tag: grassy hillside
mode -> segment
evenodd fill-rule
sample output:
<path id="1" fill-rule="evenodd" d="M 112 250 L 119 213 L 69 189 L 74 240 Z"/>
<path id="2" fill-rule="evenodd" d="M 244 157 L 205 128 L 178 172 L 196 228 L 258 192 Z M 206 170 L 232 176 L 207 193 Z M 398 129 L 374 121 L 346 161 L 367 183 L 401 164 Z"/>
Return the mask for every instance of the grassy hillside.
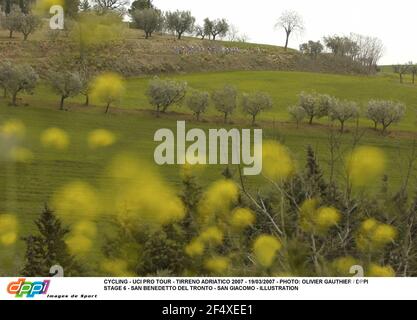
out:
<path id="1" fill-rule="evenodd" d="M 56 188 L 73 179 L 84 179 L 93 184 L 99 184 L 102 171 L 113 156 L 126 151 L 135 153 L 141 158 L 153 163 L 153 151 L 156 145 L 153 141 L 153 136 L 156 130 L 167 127 L 174 128 L 178 119 L 189 119 L 189 127 L 200 127 L 207 128 L 223 126 L 212 107 L 205 117 L 205 123 L 196 123 L 185 107 L 172 109 L 177 112 L 157 120 L 149 111 L 149 107 L 144 94 L 148 79 L 144 78 L 128 80 L 126 95 L 118 108 L 114 108 L 110 115 L 103 114 L 103 108 L 95 106 L 87 107 L 81 105 L 82 99 L 78 97 L 67 102 L 68 111 L 57 111 L 58 100 L 46 85 L 41 86 L 33 96 L 22 96 L 22 106 L 15 108 L 8 106 L 6 101 L 1 99 L 0 118 L 2 122 L 8 119 L 21 119 L 25 124 L 28 132 L 24 145 L 34 152 L 34 160 L 31 164 L 5 165 L 0 168 L 0 181 L 6 181 L 2 185 L 0 204 L 0 210 L 20 212 L 29 225 L 43 203 L 47 201 Z M 210 90 L 227 83 L 236 84 L 241 91 L 262 90 L 272 94 L 274 101 L 274 109 L 269 113 L 262 115 L 260 123 L 265 129 L 265 138 L 279 136 L 291 150 L 299 161 L 299 166 L 303 166 L 305 149 L 308 143 L 320 151 L 319 155 L 326 170 L 328 157 L 329 124 L 327 120 L 320 121 L 320 125 L 311 126 L 305 125 L 298 129 L 292 123 L 288 123 L 287 106 L 296 102 L 296 95 L 303 90 L 314 90 L 361 102 L 374 98 L 398 99 L 409 104 L 407 118 L 396 126 L 389 137 L 384 137 L 370 129 L 370 121 L 361 118 L 361 127 L 367 131 L 360 144 L 374 145 L 383 148 L 389 156 L 391 168 L 396 168 L 390 174 L 398 186 L 406 165 L 404 161 L 409 153 L 415 136 L 415 128 L 416 88 L 408 86 L 401 86 L 388 76 L 372 78 L 301 73 L 271 72 L 235 72 L 227 73 L 194 74 L 178 77 L 187 80 L 192 87 Z M 71 148 L 63 153 L 42 148 L 39 141 L 40 132 L 50 127 L 58 127 L 67 131 L 71 137 Z M 92 151 L 88 147 L 86 141 L 89 131 L 104 127 L 118 136 L 118 143 L 109 149 Z M 179 167 L 161 167 L 161 173 L 169 181 L 177 185 L 180 180 Z M 223 167 L 209 167 L 202 173 L 204 182 L 208 183 L 220 176 Z M 233 118 L 236 127 L 249 127 L 249 119 L 239 112 Z M 351 132 L 343 136 L 347 150 L 353 138 Z"/>
<path id="2" fill-rule="evenodd" d="M 417 87 L 406 84 L 400 84 L 395 75 L 383 74 L 373 77 L 291 72 L 285 72 L 263 71 L 264 72 L 232 72 L 198 73 L 183 75 L 173 75 L 168 77 L 186 81 L 191 88 L 205 90 L 210 92 L 226 84 L 233 84 L 242 92 L 265 91 L 273 98 L 273 108 L 268 112 L 260 115 L 260 119 L 264 121 L 290 121 L 287 108 L 296 103 L 298 94 L 303 91 L 315 91 L 319 93 L 326 93 L 344 99 L 356 101 L 364 108 L 370 99 L 380 99 L 397 100 L 403 102 L 407 105 L 407 114 L 404 120 L 393 128 L 397 130 L 415 131 L 416 127 L 417 107 Z M 146 91 L 150 77 L 129 78 L 126 83 L 127 87 L 126 93 L 118 107 L 123 109 L 138 110 L 151 110 L 146 95 Z M 48 85 L 44 84 L 38 88 L 33 96 L 25 97 L 24 101 L 32 105 L 47 105 L 52 108 L 58 104 L 59 98 L 52 93 Z M 239 110 L 232 117 L 239 122 L 250 119 Z M 173 107 L 172 110 L 181 113 L 190 113 L 184 105 L 183 107 Z M 82 104 L 83 98 L 79 97 L 68 101 L 74 104 Z M 210 106 L 208 115 L 214 117 L 218 115 L 213 106 Z M 362 117 L 361 125 L 370 127 L 371 122 Z M 324 119 L 318 122 L 326 125 L 328 120 Z"/>

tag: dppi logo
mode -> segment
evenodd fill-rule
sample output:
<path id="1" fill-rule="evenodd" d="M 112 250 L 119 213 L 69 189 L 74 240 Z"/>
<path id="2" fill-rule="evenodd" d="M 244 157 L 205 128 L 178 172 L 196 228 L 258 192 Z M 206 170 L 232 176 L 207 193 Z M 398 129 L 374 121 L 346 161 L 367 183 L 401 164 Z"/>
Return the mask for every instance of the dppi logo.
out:
<path id="1" fill-rule="evenodd" d="M 34 295 L 41 294 L 46 294 L 49 288 L 50 280 L 47 280 L 35 282 L 27 282 L 25 278 L 19 278 L 18 281 L 10 283 L 7 288 L 7 292 L 10 294 L 15 294 L 15 298 L 21 298 L 25 296 L 28 298 L 32 298 L 36 296 Z"/>

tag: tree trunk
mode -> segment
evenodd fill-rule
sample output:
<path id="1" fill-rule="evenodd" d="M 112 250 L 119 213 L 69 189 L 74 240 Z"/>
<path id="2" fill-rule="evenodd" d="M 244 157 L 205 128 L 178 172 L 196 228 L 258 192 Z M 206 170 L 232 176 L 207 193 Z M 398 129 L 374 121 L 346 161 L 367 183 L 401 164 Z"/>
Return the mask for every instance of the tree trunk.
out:
<path id="1" fill-rule="evenodd" d="M 24 34 L 24 41 L 27 41 L 29 34 Z"/>
<path id="2" fill-rule="evenodd" d="M 228 120 L 228 113 L 224 113 L 224 123 L 227 124 Z"/>
<path id="3" fill-rule="evenodd" d="M 178 40 L 181 40 L 182 34 L 183 33 L 178 33 Z"/>
<path id="4" fill-rule="evenodd" d="M 106 109 L 105 113 L 107 114 L 109 111 L 110 107 L 110 103 L 108 103 L 106 107 Z"/>
<path id="5" fill-rule="evenodd" d="M 13 93 L 12 96 L 12 106 L 17 106 L 17 92 L 15 93 Z"/>
<path id="6" fill-rule="evenodd" d="M 252 126 L 255 126 L 256 122 L 256 115 L 252 115 Z"/>
<path id="7" fill-rule="evenodd" d="M 199 123 L 200 119 L 200 112 L 197 112 L 196 115 L 196 119 Z"/>
<path id="8" fill-rule="evenodd" d="M 87 94 L 85 95 L 86 99 L 85 102 L 85 106 L 89 106 L 89 95 Z"/>
<path id="9" fill-rule="evenodd" d="M 60 110 L 64 110 L 64 106 L 65 98 L 64 96 L 61 97 L 60 106 Z"/>
<path id="10" fill-rule="evenodd" d="M 311 116 L 309 121 L 309 125 L 312 125 L 313 123 L 314 116 Z"/>
<path id="11" fill-rule="evenodd" d="M 287 50 L 289 42 L 290 33 L 286 33 L 286 40 L 284 49 Z"/>
<path id="12" fill-rule="evenodd" d="M 213 41 L 217 40 L 216 39 L 216 35 L 213 35 L 212 38 Z"/>
<path id="13" fill-rule="evenodd" d="M 341 121 L 341 133 L 344 133 L 344 121 Z"/>

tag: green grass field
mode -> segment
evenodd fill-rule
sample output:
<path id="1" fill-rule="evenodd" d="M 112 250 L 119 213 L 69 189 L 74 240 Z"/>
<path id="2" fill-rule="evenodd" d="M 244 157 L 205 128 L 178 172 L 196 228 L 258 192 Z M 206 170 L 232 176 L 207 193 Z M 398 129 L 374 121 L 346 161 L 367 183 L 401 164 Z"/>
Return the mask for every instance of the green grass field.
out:
<path id="1" fill-rule="evenodd" d="M 68 182 L 81 179 L 97 187 L 106 182 L 102 172 L 114 156 L 128 152 L 152 164 L 154 148 L 158 145 L 153 141 L 154 132 L 161 128 L 175 128 L 176 120 L 187 119 L 188 128 L 195 127 L 209 128 L 223 126 L 212 106 L 203 124 L 194 122 L 185 107 L 171 109 L 176 112 L 157 119 L 150 112 L 145 93 L 149 78 L 137 78 L 127 80 L 127 92 L 120 105 L 106 116 L 102 108 L 82 106 L 83 97 L 78 97 L 67 101 L 68 111 L 58 111 L 58 99 L 45 84 L 40 85 L 33 96 L 22 95 L 21 106 L 15 108 L 8 105 L 6 100 L 0 98 L 0 123 L 10 119 L 20 119 L 26 125 L 27 133 L 21 145 L 33 151 L 34 158 L 32 163 L 18 164 L 2 161 L 0 168 L 0 212 L 13 212 L 19 216 L 22 236 L 27 234 L 34 228 L 33 221 L 39 214 L 44 203 L 49 202 L 54 191 Z M 291 150 L 301 169 L 304 165 L 305 151 L 309 143 L 317 150 L 323 170 L 328 171 L 329 122 L 321 119 L 320 125 L 310 126 L 304 125 L 297 129 L 294 124 L 288 123 L 287 107 L 297 101 L 297 94 L 304 90 L 331 94 L 340 98 L 354 100 L 364 104 L 370 99 L 375 98 L 400 100 L 406 103 L 408 108 L 406 119 L 391 129 L 393 133 L 386 138 L 368 128 L 360 144 L 381 147 L 389 158 L 388 174 L 392 180 L 394 188 L 399 186 L 406 171 L 406 160 L 410 153 L 415 135 L 415 126 L 417 102 L 417 88 L 406 84 L 400 85 L 394 75 L 386 74 L 373 77 L 365 77 L 286 72 L 227 72 L 217 73 L 181 75 L 174 77 L 187 81 L 191 87 L 210 91 L 227 83 L 234 84 L 243 92 L 261 90 L 270 93 L 274 100 L 274 110 L 262 115 L 260 123 L 265 129 L 264 139 L 279 137 Z M 39 137 L 42 131 L 51 127 L 58 127 L 67 131 L 72 139 L 67 151 L 52 151 L 41 146 Z M 87 135 L 91 130 L 105 128 L 116 134 L 118 143 L 106 149 L 92 150 L 87 146 Z M 177 187 L 181 181 L 180 168 L 175 166 L 157 168 L 166 181 Z M 223 166 L 205 167 L 199 174 L 201 183 L 207 184 L 221 177 Z M 249 127 L 249 120 L 238 111 L 233 118 L 233 127 Z M 353 137 L 351 133 L 345 133 L 341 140 L 348 150 Z M 253 187 L 262 187 L 261 178 L 249 179 Z M 361 118 L 361 130 L 370 127 L 370 122 Z M 338 175 L 342 180 L 343 168 L 339 164 Z"/>
<path id="2" fill-rule="evenodd" d="M 259 116 L 261 120 L 278 121 L 289 121 L 287 108 L 297 102 L 297 95 L 303 91 L 313 91 L 330 94 L 342 99 L 347 99 L 359 102 L 363 110 L 370 99 L 385 99 L 403 101 L 407 106 L 407 114 L 404 120 L 393 128 L 397 130 L 415 131 L 417 116 L 417 87 L 410 84 L 400 84 L 395 74 L 382 74 L 374 77 L 337 75 L 295 72 L 258 72 L 235 72 L 213 73 L 193 74 L 172 76 L 172 78 L 187 81 L 190 87 L 197 89 L 205 90 L 210 92 L 226 84 L 233 84 L 242 92 L 250 92 L 260 90 L 268 93 L 272 96 L 274 105 L 272 110 Z M 119 107 L 125 109 L 143 110 L 150 109 L 145 93 L 150 77 L 128 79 L 126 92 Z M 42 85 L 36 92 L 33 98 L 28 96 L 25 100 L 32 105 L 46 104 L 51 107 L 58 104 L 59 98 L 52 93 L 46 85 Z M 249 118 L 238 110 L 234 116 L 239 122 Z M 170 110 L 182 113 L 188 113 L 186 107 L 175 107 Z M 213 117 L 217 114 L 212 105 L 207 113 Z M 84 98 L 80 97 L 68 102 L 81 104 Z M 361 124 L 368 127 L 371 122 L 362 118 Z M 326 118 L 320 123 L 327 123 Z"/>

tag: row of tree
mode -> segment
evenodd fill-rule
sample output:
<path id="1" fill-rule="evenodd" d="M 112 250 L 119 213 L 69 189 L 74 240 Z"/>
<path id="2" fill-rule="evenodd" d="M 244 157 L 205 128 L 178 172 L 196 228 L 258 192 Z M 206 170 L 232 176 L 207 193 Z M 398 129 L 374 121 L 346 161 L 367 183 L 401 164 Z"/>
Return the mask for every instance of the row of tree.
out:
<path id="1" fill-rule="evenodd" d="M 413 85 L 414 83 L 415 85 L 415 80 L 417 73 L 417 65 L 411 61 L 406 64 L 402 64 L 394 65 L 393 68 L 394 73 L 396 73 L 398 74 L 400 79 L 400 83 L 403 83 L 404 81 L 404 76 L 408 74 L 411 75 Z"/>
<path id="2" fill-rule="evenodd" d="M 168 110 L 172 105 L 185 103 L 193 113 L 198 121 L 207 110 L 211 100 L 217 111 L 223 114 L 225 123 L 229 121 L 230 117 L 239 105 L 239 94 L 235 86 L 227 85 L 214 91 L 210 96 L 209 92 L 192 89 L 188 90 L 188 86 L 186 82 L 168 79 L 152 79 L 146 92 L 150 105 L 154 107 L 158 116 Z M 121 77 L 115 76 L 98 76 L 97 80 L 93 83 L 91 74 L 84 72 L 60 71 L 50 71 L 48 75 L 48 81 L 53 89 L 60 97 L 60 110 L 64 110 L 65 99 L 81 94 L 86 97 L 86 106 L 89 102 L 89 95 L 93 89 L 97 94 L 98 100 L 106 105 L 106 114 L 112 104 L 119 101 L 124 91 Z M 310 125 L 317 119 L 328 117 L 333 121 L 339 121 L 343 132 L 347 121 L 359 118 L 360 110 L 357 103 L 352 101 L 341 100 L 326 94 L 309 93 L 301 92 L 298 103 L 287 110 L 298 125 L 307 117 Z M 18 94 L 22 92 L 32 93 L 39 80 L 39 76 L 31 66 L 26 64 L 13 64 L 7 61 L 0 63 L 0 86 L 4 91 L 4 97 L 10 95 L 12 105 L 16 106 Z M 402 103 L 393 101 L 371 100 L 367 105 L 365 113 L 366 117 L 374 122 L 376 128 L 381 125 L 383 134 L 393 124 L 398 122 L 405 116 L 406 106 Z M 271 98 L 267 93 L 257 92 L 249 94 L 241 94 L 240 104 L 244 113 L 251 116 L 253 125 L 255 125 L 256 117 L 261 113 L 272 108 L 273 103 Z"/>
<path id="3" fill-rule="evenodd" d="M 196 25 L 196 20 L 190 11 L 183 11 L 163 12 L 155 8 L 146 8 L 148 9 L 135 10 L 130 13 L 135 26 L 140 29 L 144 30 L 146 39 L 152 36 L 153 33 L 165 30 L 174 33 L 180 40 L 185 33 L 194 34 L 202 39 L 208 38 L 214 40 L 218 37 L 224 37 L 228 32 L 230 27 L 226 19 L 211 20 L 207 17 L 204 21 L 204 25 Z"/>
<path id="4" fill-rule="evenodd" d="M 184 103 L 193 113 L 199 122 L 202 114 L 206 112 L 210 103 L 210 98 L 216 110 L 223 115 L 225 124 L 229 121 L 230 117 L 240 104 L 243 112 L 251 116 L 253 125 L 255 125 L 256 117 L 262 112 L 271 109 L 273 104 L 271 97 L 267 93 L 261 92 L 256 92 L 249 94 L 245 93 L 241 95 L 239 100 L 239 94 L 237 88 L 231 85 L 226 85 L 219 89 L 213 91 L 211 95 L 207 92 L 193 89 L 187 90 L 187 82 L 172 80 L 164 80 L 156 78 L 150 82 L 147 94 L 150 104 L 155 107 L 158 117 L 161 112 L 165 113 L 170 106 L 177 104 Z"/>
<path id="5" fill-rule="evenodd" d="M 300 45 L 300 52 L 314 58 L 326 50 L 336 56 L 349 58 L 353 61 L 360 63 L 363 67 L 367 68 L 369 72 L 375 71 L 379 60 L 380 60 L 384 52 L 384 46 L 381 40 L 375 37 L 370 37 L 352 33 L 350 36 L 328 36 L 323 38 L 323 43 L 320 41 L 309 41 Z"/>
<path id="6" fill-rule="evenodd" d="M 19 32 L 23 34 L 24 40 L 27 40 L 29 36 L 41 27 L 42 21 L 40 17 L 29 12 L 26 13 L 20 9 L 21 8 L 15 5 L 8 15 L 0 16 L 0 23 L 3 28 L 9 31 L 9 37 L 12 39 L 14 32 Z"/>
<path id="7" fill-rule="evenodd" d="M 360 114 L 360 109 L 357 103 L 352 101 L 341 100 L 326 94 L 308 93 L 302 92 L 299 96 L 299 101 L 297 105 L 291 106 L 288 110 L 291 116 L 298 126 L 305 118 L 308 118 L 310 126 L 314 119 L 319 119 L 328 116 L 330 120 L 340 122 L 341 128 L 341 132 L 344 132 L 346 122 L 353 119 L 357 119 Z M 366 105 L 365 116 L 373 122 L 376 131 L 380 124 L 382 127 L 383 135 L 391 125 L 400 121 L 404 117 L 406 110 L 406 106 L 402 103 L 393 101 L 377 100 L 372 100 Z"/>

